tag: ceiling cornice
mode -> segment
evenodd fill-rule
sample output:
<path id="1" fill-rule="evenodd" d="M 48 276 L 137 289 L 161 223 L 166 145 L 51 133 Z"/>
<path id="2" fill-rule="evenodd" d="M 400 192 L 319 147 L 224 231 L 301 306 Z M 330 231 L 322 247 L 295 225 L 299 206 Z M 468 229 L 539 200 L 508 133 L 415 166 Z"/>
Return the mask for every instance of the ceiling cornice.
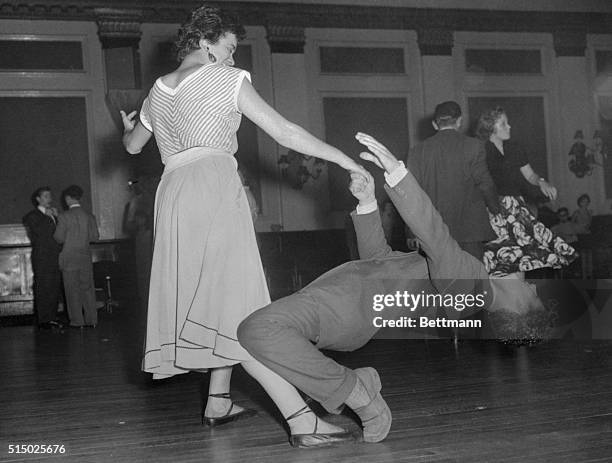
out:
<path id="1" fill-rule="evenodd" d="M 229 1 L 215 4 L 238 15 L 244 25 L 331 28 L 419 30 L 424 29 L 463 31 L 537 32 L 557 33 L 567 30 L 575 32 L 604 34 L 612 32 L 612 13 L 484 10 L 415 8 L 309 4 Z M 124 10 L 132 13 L 136 11 L 143 23 L 181 23 L 193 8 L 199 6 L 202 2 L 169 0 L 164 1 L 124 0 L 81 0 L 77 1 L 47 0 L 24 1 L 16 0 L 0 0 L 0 19 L 56 20 L 77 20 L 94 21 L 98 19 L 97 11 L 104 9 Z"/>

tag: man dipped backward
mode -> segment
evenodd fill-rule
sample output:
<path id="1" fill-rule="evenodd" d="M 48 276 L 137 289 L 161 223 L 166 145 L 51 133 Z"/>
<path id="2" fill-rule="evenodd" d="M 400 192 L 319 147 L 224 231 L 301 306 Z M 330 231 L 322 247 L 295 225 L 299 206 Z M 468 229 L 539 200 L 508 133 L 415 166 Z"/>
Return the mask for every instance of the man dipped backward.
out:
<path id="1" fill-rule="evenodd" d="M 399 290 L 414 293 L 465 294 L 486 294 L 484 307 L 496 337 L 521 339 L 543 337 L 550 325 L 545 309 L 538 297 L 534 286 L 513 275 L 495 279 L 490 278 L 481 262 L 460 248 L 449 232 L 441 217 L 412 174 L 386 147 L 367 134 L 357 132 L 356 139 L 370 150 L 359 154 L 361 158 L 385 170 L 386 191 L 402 218 L 420 242 L 426 257 L 416 252 L 406 253 L 391 250 L 385 240 L 374 192 L 374 179 L 368 174 L 351 174 L 350 191 L 360 203 L 352 213 L 361 260 L 348 262 L 326 273 L 295 294 L 276 301 L 252 314 L 241 323 L 238 330 L 239 341 L 252 356 L 323 405 L 325 409 L 333 413 L 346 404 L 360 417 L 363 427 L 363 439 L 367 442 L 381 442 L 389 434 L 392 418 L 390 410 L 380 393 L 381 383 L 377 370 L 368 367 L 350 370 L 322 354 L 319 349 L 353 351 L 365 345 L 379 329 L 373 323 L 372 294 L 392 294 Z M 313 431 L 312 447 L 334 438 Z"/>

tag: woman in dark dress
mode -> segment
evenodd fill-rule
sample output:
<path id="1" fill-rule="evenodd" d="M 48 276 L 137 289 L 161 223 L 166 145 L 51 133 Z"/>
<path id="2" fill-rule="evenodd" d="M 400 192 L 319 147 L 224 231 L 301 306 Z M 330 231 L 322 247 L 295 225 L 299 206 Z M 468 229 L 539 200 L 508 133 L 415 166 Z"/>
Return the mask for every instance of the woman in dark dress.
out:
<path id="1" fill-rule="evenodd" d="M 524 179 L 533 185 L 538 186 L 543 194 L 553 201 L 557 195 L 556 188 L 535 172 L 531 166 L 524 151 L 516 144 L 510 142 L 510 126 L 505 112 L 501 107 L 485 111 L 479 118 L 477 130 L 478 137 L 485 142 L 488 169 L 496 185 L 500 201 L 501 213 L 495 216 L 490 215 L 491 225 L 498 238 L 485 245 L 484 263 L 490 275 L 506 275 L 511 273 L 528 271 L 546 267 L 559 268 L 572 262 L 576 257 L 576 251 L 559 237 L 554 236 L 552 232 L 531 214 L 521 194 L 521 184 Z"/>

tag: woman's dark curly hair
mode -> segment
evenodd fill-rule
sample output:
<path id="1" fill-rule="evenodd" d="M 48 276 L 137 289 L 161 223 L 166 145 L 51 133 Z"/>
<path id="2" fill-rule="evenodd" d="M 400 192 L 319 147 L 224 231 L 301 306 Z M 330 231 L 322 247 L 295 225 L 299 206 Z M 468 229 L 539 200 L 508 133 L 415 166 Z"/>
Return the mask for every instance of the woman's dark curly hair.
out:
<path id="1" fill-rule="evenodd" d="M 480 140 L 487 141 L 494 132 L 494 127 L 496 122 L 506 113 L 502 107 L 497 107 L 495 108 L 486 110 L 479 117 L 475 133 Z"/>
<path id="2" fill-rule="evenodd" d="M 238 23 L 236 18 L 218 8 L 204 5 L 194 10 L 193 10 L 188 20 L 180 28 L 178 34 L 178 38 L 175 44 L 177 59 L 180 63 L 190 53 L 195 50 L 200 49 L 199 43 L 201 39 L 205 39 L 214 44 L 226 33 L 233 33 L 240 42 L 246 35 L 244 27 Z"/>

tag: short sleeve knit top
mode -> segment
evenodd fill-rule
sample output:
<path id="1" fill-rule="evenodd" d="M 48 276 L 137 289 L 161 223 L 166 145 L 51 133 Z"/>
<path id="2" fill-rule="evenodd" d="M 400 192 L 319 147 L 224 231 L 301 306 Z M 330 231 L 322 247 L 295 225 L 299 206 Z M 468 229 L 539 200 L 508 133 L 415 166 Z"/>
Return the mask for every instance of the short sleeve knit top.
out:
<path id="1" fill-rule="evenodd" d="M 238 150 L 236 133 L 240 125 L 242 115 L 237 106 L 238 94 L 244 77 L 250 81 L 250 75 L 247 71 L 219 64 L 207 64 L 190 74 L 173 89 L 165 85 L 160 78 L 155 83 L 144 102 L 140 114 L 140 122 L 155 135 L 163 164 L 170 156 L 187 149 L 200 146 L 219 149 L 232 155 Z"/>

